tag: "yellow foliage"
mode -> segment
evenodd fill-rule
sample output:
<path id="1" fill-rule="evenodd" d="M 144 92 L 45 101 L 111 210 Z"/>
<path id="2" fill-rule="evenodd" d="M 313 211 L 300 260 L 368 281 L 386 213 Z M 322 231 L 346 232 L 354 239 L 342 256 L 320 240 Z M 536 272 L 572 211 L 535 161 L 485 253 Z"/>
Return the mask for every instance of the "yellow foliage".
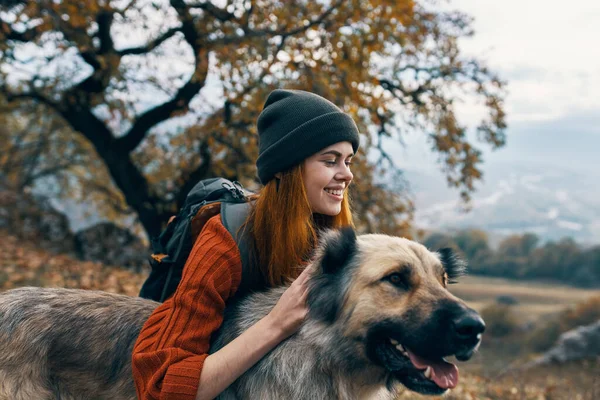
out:
<path id="1" fill-rule="evenodd" d="M 254 187 L 257 144 L 255 123 L 267 95 L 273 88 L 284 87 L 313 91 L 333 101 L 353 116 L 362 132 L 364 145 L 354 166 L 356 179 L 353 192 L 356 215 L 363 230 L 409 235 L 414 205 L 402 186 L 394 173 L 393 159 L 379 143 L 380 136 L 400 139 L 407 130 L 431 133 L 431 145 L 438 154 L 449 184 L 460 188 L 465 200 L 480 177 L 481 152 L 466 139 L 465 128 L 455 116 L 452 93 L 462 92 L 482 99 L 490 114 L 478 129 L 484 142 L 495 148 L 504 144 L 505 115 L 503 110 L 504 84 L 480 62 L 461 55 L 458 38 L 472 35 L 468 16 L 434 10 L 422 1 L 346 0 L 291 2 L 264 0 L 247 7 L 247 2 L 233 2 L 222 8 L 214 2 L 199 2 L 196 7 L 173 8 L 169 2 L 117 2 L 86 0 L 40 0 L 6 11 L 20 21 L 37 21 L 30 43 L 41 48 L 51 42 L 61 52 L 56 58 L 64 57 L 57 78 L 43 83 L 40 93 L 50 99 L 58 99 L 53 111 L 79 132 L 81 154 L 88 159 L 89 171 L 74 169 L 79 196 L 103 203 L 103 214 L 110 208 L 140 212 L 144 204 L 149 204 L 157 220 L 165 218 L 164 210 L 176 208 L 183 187 L 207 165 L 205 176 L 225 175 Z M 148 103 L 157 106 L 141 136 L 121 157 L 135 166 L 127 179 L 110 154 L 122 152 L 117 146 L 129 127 L 139 122 Z M 98 122 L 110 132 L 102 140 L 93 124 L 76 123 L 77 113 L 98 109 Z M 204 89 L 210 77 L 223 91 L 222 105 L 206 99 L 212 91 Z M 18 70 L 18 62 L 10 57 L 11 51 L 0 53 L 2 71 Z M 142 41 L 119 37 L 119 49 L 110 33 L 130 30 Z M 23 30 L 9 22 L 1 24 L 6 36 Z M 168 128 L 162 122 L 187 120 L 187 126 Z M 75 185 L 64 178 L 65 195 L 73 196 Z M 377 165 L 366 159 L 366 154 L 382 155 Z M 2 44 L 12 50 L 20 46 L 19 39 Z M 157 91 L 169 97 L 165 100 L 147 98 Z M 82 78 L 82 61 L 90 71 L 87 80 Z M 78 65 L 73 65 L 73 54 L 79 55 Z M 141 94 L 136 91 L 139 85 L 146 85 Z M 78 136 L 72 131 L 64 131 L 64 135 Z"/>

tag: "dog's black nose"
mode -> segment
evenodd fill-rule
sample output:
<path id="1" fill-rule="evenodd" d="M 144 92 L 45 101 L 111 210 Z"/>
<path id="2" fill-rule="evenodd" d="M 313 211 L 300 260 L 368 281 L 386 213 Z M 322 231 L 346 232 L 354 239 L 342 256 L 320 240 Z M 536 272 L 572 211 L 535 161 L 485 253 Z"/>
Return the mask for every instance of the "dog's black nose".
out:
<path id="1" fill-rule="evenodd" d="M 473 310 L 469 309 L 461 315 L 454 320 L 454 326 L 455 332 L 457 336 L 460 340 L 477 340 L 480 338 L 478 336 L 484 332 L 485 328 L 485 324 L 482 318 Z"/>

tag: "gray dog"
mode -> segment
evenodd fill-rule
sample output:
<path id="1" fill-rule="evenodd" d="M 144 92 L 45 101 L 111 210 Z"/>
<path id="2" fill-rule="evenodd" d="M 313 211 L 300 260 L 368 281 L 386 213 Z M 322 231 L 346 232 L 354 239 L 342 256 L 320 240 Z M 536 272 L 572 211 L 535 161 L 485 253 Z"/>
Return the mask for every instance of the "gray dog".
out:
<path id="1" fill-rule="evenodd" d="M 355 399 L 364 398 L 393 399 L 403 387 L 424 394 L 441 394 L 458 384 L 458 369 L 443 358 L 454 355 L 460 361 L 469 360 L 479 345 L 484 324 L 479 315 L 447 291 L 447 285 L 461 273 L 464 264 L 447 249 L 435 253 L 410 240 L 382 235 L 365 235 L 357 237 L 351 229 L 326 233 L 312 262 L 308 298 L 309 314 L 299 332 L 280 344 L 222 393 L 219 399 Z M 136 398 L 130 362 L 133 345 L 142 326 L 158 303 L 143 299 L 94 291 L 61 289 L 21 288 L 0 294 L 0 400 L 91 399 L 132 400 Z M 255 294 L 228 306 L 224 322 L 213 342 L 211 352 L 218 350 L 268 313 L 286 288 L 282 287 Z"/>

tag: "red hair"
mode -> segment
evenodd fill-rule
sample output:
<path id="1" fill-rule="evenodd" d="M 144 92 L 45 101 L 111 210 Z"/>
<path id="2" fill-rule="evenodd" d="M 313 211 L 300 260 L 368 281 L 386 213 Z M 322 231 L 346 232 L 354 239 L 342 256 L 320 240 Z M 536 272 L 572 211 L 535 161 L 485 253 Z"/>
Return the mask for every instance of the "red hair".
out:
<path id="1" fill-rule="evenodd" d="M 321 229 L 328 228 L 338 228 L 344 226 L 353 225 L 348 195 L 348 190 L 344 191 L 344 196 L 341 212 L 335 216 L 313 215 L 307 196 L 302 176 L 302 163 L 281 174 L 280 179 L 273 179 L 267 183 L 256 198 L 256 202 L 246 221 L 254 240 L 255 258 L 264 277 L 270 285 L 277 285 L 285 283 L 287 279 L 297 277 L 301 271 L 300 266 L 309 260 L 318 239 L 318 234 Z"/>

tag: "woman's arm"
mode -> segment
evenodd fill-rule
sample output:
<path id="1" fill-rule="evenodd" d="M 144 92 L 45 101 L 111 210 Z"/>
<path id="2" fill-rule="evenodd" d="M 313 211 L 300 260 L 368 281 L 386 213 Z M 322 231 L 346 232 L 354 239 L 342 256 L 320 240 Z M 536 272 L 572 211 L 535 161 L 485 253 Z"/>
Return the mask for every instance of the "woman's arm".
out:
<path id="1" fill-rule="evenodd" d="M 132 372 L 139 400 L 194 400 L 198 398 L 213 398 L 222 391 L 265 354 L 297 329 L 306 314 L 304 281 L 299 278 L 292 284 L 269 314 L 246 333 L 212 355 L 208 354 L 211 336 L 221 325 L 226 302 L 237 290 L 241 277 L 241 262 L 235 242 L 217 216 L 208 221 L 193 248 L 184 269 L 181 281 L 174 295 L 154 311 L 144 325 L 135 344 L 132 357 Z"/>
<path id="2" fill-rule="evenodd" d="M 206 358 L 200 379 L 200 383 L 196 400 L 213 399 L 270 351 L 299 328 L 307 313 L 306 302 L 307 289 L 305 284 L 308 277 L 308 269 L 305 269 L 301 274 L 284 293 L 276 305 L 270 313 L 231 342 L 218 351 L 210 355 Z"/>

